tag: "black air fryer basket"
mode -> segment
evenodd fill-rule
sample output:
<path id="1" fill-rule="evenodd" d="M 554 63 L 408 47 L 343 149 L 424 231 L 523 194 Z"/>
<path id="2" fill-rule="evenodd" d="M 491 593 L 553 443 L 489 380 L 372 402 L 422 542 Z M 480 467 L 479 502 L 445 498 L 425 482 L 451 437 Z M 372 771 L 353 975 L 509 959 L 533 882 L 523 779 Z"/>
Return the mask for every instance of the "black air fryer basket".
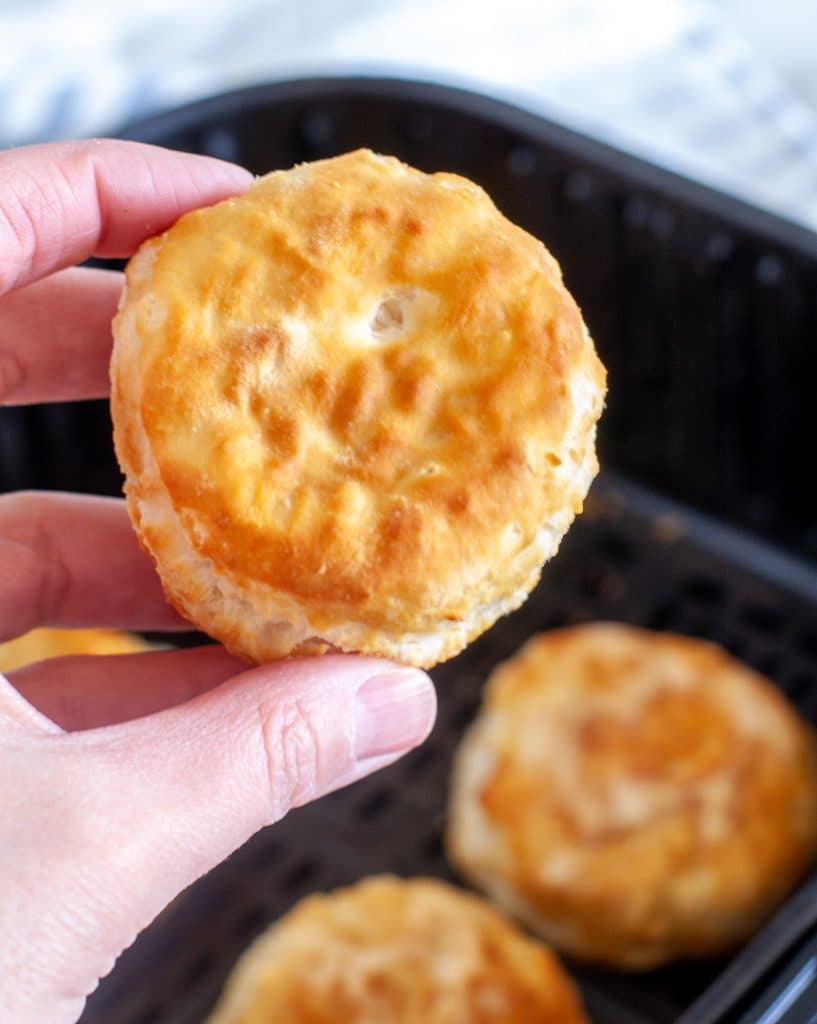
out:
<path id="1" fill-rule="evenodd" d="M 83 1024 L 193 1024 L 204 1018 L 235 959 L 255 935 L 303 895 L 379 872 L 451 876 L 440 842 L 450 758 L 461 733 L 475 713 L 484 677 L 536 630 L 594 619 L 616 619 L 712 638 L 775 680 L 810 719 L 817 722 L 817 486 L 807 453 L 817 417 L 810 385 L 817 377 L 817 239 L 813 234 L 499 102 L 426 83 L 337 78 L 286 83 L 230 94 L 152 119 L 125 133 L 129 137 L 237 160 L 258 173 L 362 146 L 396 155 L 424 169 L 460 171 L 485 186 L 505 214 L 544 240 L 562 264 L 567 283 L 582 307 L 610 376 L 609 404 L 600 429 L 601 474 L 588 504 L 527 604 L 434 674 L 440 695 L 440 721 L 427 745 L 385 772 L 300 811 L 257 837 L 176 901 L 123 957 L 88 1004 Z M 817 1019 L 817 872 L 752 940 L 729 959 L 677 965 L 643 975 L 624 975 L 569 963 L 595 1024 L 712 1024 L 731 1021 L 804 1022 Z M 87 404 L 0 411 L 0 489 L 47 487 L 119 493 L 106 404 Z"/>

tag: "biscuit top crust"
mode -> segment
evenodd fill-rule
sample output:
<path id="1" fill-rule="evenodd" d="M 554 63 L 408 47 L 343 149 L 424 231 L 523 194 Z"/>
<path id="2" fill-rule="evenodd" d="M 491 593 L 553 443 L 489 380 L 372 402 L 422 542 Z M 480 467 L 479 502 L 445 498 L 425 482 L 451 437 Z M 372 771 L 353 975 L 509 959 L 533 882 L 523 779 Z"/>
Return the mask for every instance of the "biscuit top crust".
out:
<path id="1" fill-rule="evenodd" d="M 527 938 L 484 902 L 443 883 L 429 879 L 402 880 L 378 876 L 332 894 L 307 898 L 255 943 L 228 982 L 226 994 L 208 1024 L 264 1024 L 271 1021 L 318 1024 L 388 1021 L 398 1024 L 541 1024 L 582 1024 L 586 1021 L 571 985 L 555 958 L 543 944 Z"/>
<path id="2" fill-rule="evenodd" d="M 236 580 L 259 580 L 309 605 L 316 630 L 346 614 L 375 628 L 399 619 L 406 630 L 432 630 L 441 617 L 465 617 L 476 597 L 486 604 L 508 588 L 501 570 L 559 507 L 581 504 L 556 471 L 564 461 L 580 462 L 588 452 L 566 442 L 580 380 L 589 396 L 583 445 L 588 446 L 603 397 L 604 374 L 575 304 L 562 284 L 558 265 L 539 242 L 502 216 L 482 189 L 457 175 L 424 173 L 364 150 L 269 175 L 257 181 L 247 194 L 186 215 L 168 232 L 146 243 L 128 267 L 126 301 L 119 317 L 135 327 L 142 342 L 142 421 L 162 480 L 189 540 L 200 554 Z M 139 452 L 127 445 L 138 472 Z"/>
<path id="3" fill-rule="evenodd" d="M 616 624 L 594 624 L 537 636 L 492 675 L 480 717 L 496 768 L 480 793 L 482 807 L 514 853 L 519 882 L 530 893 L 552 894 L 567 886 L 582 886 L 591 902 L 594 894 L 630 892 L 636 875 L 640 892 L 660 891 L 665 902 L 675 901 L 676 912 L 710 893 L 713 904 L 739 904 L 749 890 L 788 884 L 809 862 L 817 841 L 817 767 L 814 732 L 769 682 L 712 644 L 672 634 L 660 634 Z M 754 878 L 761 864 L 763 880 Z"/>

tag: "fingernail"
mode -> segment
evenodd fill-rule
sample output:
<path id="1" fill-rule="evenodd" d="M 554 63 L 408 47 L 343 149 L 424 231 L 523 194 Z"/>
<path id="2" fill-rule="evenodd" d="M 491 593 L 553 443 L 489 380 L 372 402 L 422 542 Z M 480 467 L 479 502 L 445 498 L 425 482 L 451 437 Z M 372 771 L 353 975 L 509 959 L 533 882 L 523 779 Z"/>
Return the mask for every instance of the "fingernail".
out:
<path id="1" fill-rule="evenodd" d="M 431 730 L 436 712 L 436 696 L 430 680 L 421 670 L 406 669 L 372 677 L 359 688 L 356 695 L 356 732 L 355 753 L 358 761 L 410 749 L 423 741 Z"/>

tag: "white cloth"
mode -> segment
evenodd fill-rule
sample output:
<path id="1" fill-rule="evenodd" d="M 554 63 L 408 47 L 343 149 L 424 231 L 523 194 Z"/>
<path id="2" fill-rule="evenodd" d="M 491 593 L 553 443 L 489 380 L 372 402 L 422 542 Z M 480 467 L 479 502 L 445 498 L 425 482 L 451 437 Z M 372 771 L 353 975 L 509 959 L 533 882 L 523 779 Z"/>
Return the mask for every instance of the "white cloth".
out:
<path id="1" fill-rule="evenodd" d="M 118 0 L 0 0 L 0 145 L 111 132 L 130 119 L 244 84 L 309 74 L 374 72 L 451 82 L 507 98 L 817 228 L 817 114 L 790 91 L 721 20 L 716 6 L 700 0 L 208 0 Z"/>

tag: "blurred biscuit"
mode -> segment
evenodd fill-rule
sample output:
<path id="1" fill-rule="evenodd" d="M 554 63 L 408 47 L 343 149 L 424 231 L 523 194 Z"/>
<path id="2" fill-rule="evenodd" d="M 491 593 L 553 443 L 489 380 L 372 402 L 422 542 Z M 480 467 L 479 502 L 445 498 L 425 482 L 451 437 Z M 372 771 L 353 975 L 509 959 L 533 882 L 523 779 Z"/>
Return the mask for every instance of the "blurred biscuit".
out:
<path id="1" fill-rule="evenodd" d="M 151 645 L 141 638 L 132 634 L 108 629 L 71 629 L 39 628 L 0 645 L 0 672 L 9 672 L 43 660 L 69 655 L 85 654 L 106 655 L 111 654 L 136 653 L 151 649 Z"/>
<path id="2" fill-rule="evenodd" d="M 483 707 L 457 753 L 449 808 L 448 851 L 457 867 L 496 901 L 564 952 L 626 968 L 645 969 L 675 958 L 721 953 L 750 936 L 792 889 L 811 863 L 817 846 L 817 766 L 814 733 L 773 685 L 713 644 L 671 634 L 658 634 L 622 625 L 595 624 L 535 636 L 515 657 L 497 668 L 488 683 Z"/>
<path id="3" fill-rule="evenodd" d="M 604 370 L 556 263 L 540 242 L 506 220 L 479 186 L 452 174 L 429 174 L 363 150 L 269 175 L 257 181 L 247 194 L 186 215 L 166 233 L 144 244 L 128 267 L 126 292 L 114 326 L 112 406 L 117 454 L 125 474 L 128 508 L 141 540 L 155 561 L 169 599 L 181 612 L 236 653 L 255 660 L 330 648 L 368 652 L 427 667 L 451 655 L 525 599 L 578 511 L 597 468 L 594 433 L 605 390 Z"/>
<path id="4" fill-rule="evenodd" d="M 540 943 L 525 936 L 479 898 L 432 879 L 401 880 L 386 876 L 368 879 L 352 887 L 306 899 L 258 939 L 238 963 L 208 1024 L 496 1024 L 587 1024 L 575 990 L 554 956 Z"/>

